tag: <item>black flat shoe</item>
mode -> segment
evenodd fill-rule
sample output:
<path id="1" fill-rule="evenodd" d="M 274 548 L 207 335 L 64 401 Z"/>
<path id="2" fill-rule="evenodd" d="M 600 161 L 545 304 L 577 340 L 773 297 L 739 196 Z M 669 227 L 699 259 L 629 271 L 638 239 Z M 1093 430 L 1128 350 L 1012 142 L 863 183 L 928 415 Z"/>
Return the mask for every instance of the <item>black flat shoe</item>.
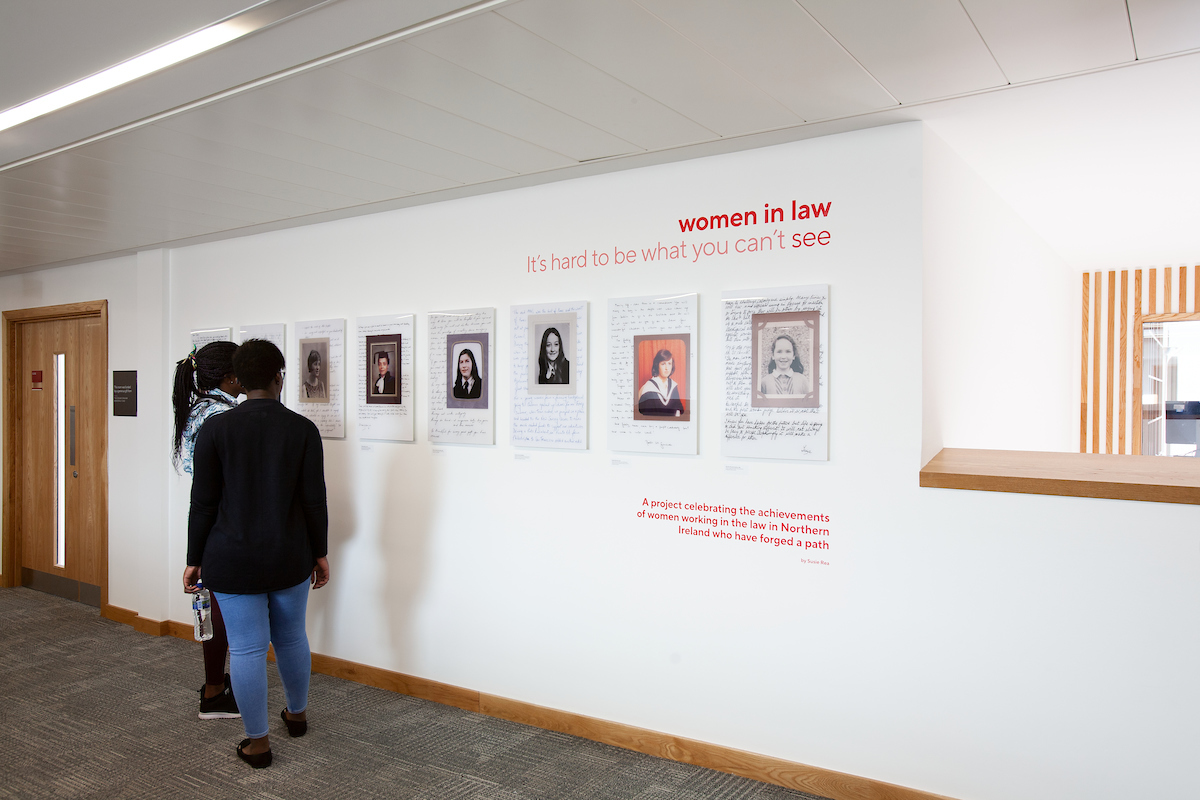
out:
<path id="1" fill-rule="evenodd" d="M 249 754 L 244 752 L 243 748 L 250 744 L 254 740 L 247 738 L 240 742 L 236 749 L 238 757 L 255 769 L 267 767 L 271 765 L 273 758 L 272 752 L 269 750 L 265 752 L 256 754 Z"/>
<path id="2" fill-rule="evenodd" d="M 288 719 L 286 706 L 281 712 L 281 717 L 285 723 L 290 737 L 295 738 L 304 736 L 307 731 L 307 724 L 306 720 L 301 720 L 297 721 Z"/>

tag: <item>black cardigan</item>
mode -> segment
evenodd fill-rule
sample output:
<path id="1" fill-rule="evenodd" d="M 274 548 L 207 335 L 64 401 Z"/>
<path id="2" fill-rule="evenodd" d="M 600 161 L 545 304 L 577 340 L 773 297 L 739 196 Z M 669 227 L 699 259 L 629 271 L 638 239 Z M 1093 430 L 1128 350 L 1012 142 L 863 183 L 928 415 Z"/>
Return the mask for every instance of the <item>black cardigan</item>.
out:
<path id="1" fill-rule="evenodd" d="M 201 566 L 204 585 L 211 590 L 241 594 L 260 593 L 293 587 L 310 576 L 317 558 L 327 555 L 328 523 L 322 443 L 315 424 L 274 400 L 247 400 L 234 409 L 206 420 L 199 433 L 195 448 L 188 533 L 187 565 Z"/>

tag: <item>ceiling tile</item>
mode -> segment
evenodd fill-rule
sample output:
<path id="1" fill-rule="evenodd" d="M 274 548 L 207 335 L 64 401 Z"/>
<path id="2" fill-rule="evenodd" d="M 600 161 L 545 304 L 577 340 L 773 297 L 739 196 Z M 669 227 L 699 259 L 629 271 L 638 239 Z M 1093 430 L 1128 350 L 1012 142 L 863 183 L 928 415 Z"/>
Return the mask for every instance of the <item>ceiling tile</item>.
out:
<path id="1" fill-rule="evenodd" d="M 901 103 L 911 103 L 1004 85 L 1007 81 L 958 0 L 861 0 L 851 3 L 840 0 L 797 0 L 843 46 Z"/>
<path id="2" fill-rule="evenodd" d="M 802 119 L 631 0 L 528 0 L 498 9 L 499 14 L 720 135 L 732 136 L 798 124 Z"/>
<path id="3" fill-rule="evenodd" d="M 160 121 L 158 126 L 247 151 L 255 156 L 273 161 L 283 179 L 290 175 L 302 182 L 359 197 L 368 202 L 386 200 L 405 193 L 402 189 L 388 182 L 385 176 L 373 174 L 369 164 L 357 163 L 347 151 L 339 153 L 320 142 L 298 135 L 272 129 L 258 122 L 251 122 L 223 113 L 223 108 L 214 105 L 201 113 L 193 112 L 184 116 Z"/>
<path id="4" fill-rule="evenodd" d="M 495 13 L 477 15 L 410 39 L 409 43 L 602 130 L 644 149 L 659 149 L 711 139 L 713 132 L 551 43 Z"/>
<path id="5" fill-rule="evenodd" d="M 963 5 L 1009 80 L 1016 83 L 1087 70 L 1135 60 L 1135 56 L 1125 0 L 962 0 Z"/>
<path id="6" fill-rule="evenodd" d="M 83 78 L 208 25 L 255 4 L 255 0 L 206 0 L 202 2 L 165 2 L 161 0 L 106 0 L 102 2 L 79 2 L 75 0 L 38 0 L 34 2 L 11 2 L 4 2 L 3 23 L 0 27 L 0 74 L 7 78 L 0 82 L 0 109 L 6 109 Z M 20 80 L 8 80 L 7 76 L 18 76 Z"/>
<path id="7" fill-rule="evenodd" d="M 374 82 L 402 95 L 568 157 L 575 161 L 584 161 L 636 151 L 638 147 L 613 135 L 444 59 L 402 41 L 357 57 L 339 65 L 343 71 L 366 77 Z"/>
<path id="8" fill-rule="evenodd" d="M 896 101 L 794 0 L 772 0 L 735 4 L 720 0 L 636 0 L 642 6 L 806 121 L 857 114 L 896 105 Z"/>
<path id="9" fill-rule="evenodd" d="M 1194 0 L 1127 0 L 1138 58 L 1146 58 L 1200 48 L 1200 4 Z"/>
<path id="10" fill-rule="evenodd" d="M 263 179 L 263 186 L 279 185 L 296 194 L 299 201 L 307 203 L 306 197 L 331 201 L 327 207 L 340 207 L 368 202 L 387 192 L 379 184 L 361 180 L 219 140 L 223 128 L 219 120 L 178 117 L 135 130 L 114 139 L 118 146 L 127 137 L 139 148 L 186 157 Z M 213 134 L 211 139 L 197 134 L 193 130 Z"/>
<path id="11" fill-rule="evenodd" d="M 286 179 L 277 178 L 264 168 L 265 162 L 248 151 L 202 140 L 188 134 L 156 126 L 146 126 L 121 137 L 96 143 L 87 150 L 92 156 L 117 163 L 133 159 L 156 171 L 172 174 L 198 175 L 211 182 L 252 193 L 286 199 L 314 211 L 345 207 L 362 203 L 362 198 L 302 183 L 303 174 L 286 173 Z"/>
<path id="12" fill-rule="evenodd" d="M 358 152 L 333 142 L 337 138 L 330 128 L 330 117 L 311 107 L 292 106 L 288 112 L 304 117 L 303 125 L 293 128 L 279 121 L 274 114 L 277 105 L 270 96 L 240 95 L 205 111 L 207 116 L 220 116 L 244 147 L 278 155 L 289 160 L 303 163 L 378 184 L 392 197 L 450 187 L 454 182 L 423 171 L 377 158 L 371 154 Z"/>
<path id="13" fill-rule="evenodd" d="M 387 75 L 378 75 L 367 65 L 339 64 L 303 75 L 299 83 L 288 82 L 287 91 L 294 91 L 303 86 L 313 93 L 323 106 L 345 111 L 347 115 L 389 131 L 491 164 L 513 174 L 524 174 L 575 164 L 574 159 L 407 97 L 386 87 Z"/>
<path id="14" fill-rule="evenodd" d="M 325 142 L 386 161 L 437 176 L 455 184 L 476 183 L 510 176 L 516 173 L 496 166 L 395 132 L 359 119 L 341 114 L 341 110 L 362 115 L 361 110 L 350 107 L 339 99 L 321 96 L 311 91 L 311 84 L 304 82 L 285 82 L 256 95 L 254 103 L 271 109 L 274 119 L 273 126 L 286 130 L 304 130 L 314 137 L 318 130 L 328 137 Z M 309 127 L 306 121 L 313 115 L 319 115 L 323 119 L 319 129 Z"/>

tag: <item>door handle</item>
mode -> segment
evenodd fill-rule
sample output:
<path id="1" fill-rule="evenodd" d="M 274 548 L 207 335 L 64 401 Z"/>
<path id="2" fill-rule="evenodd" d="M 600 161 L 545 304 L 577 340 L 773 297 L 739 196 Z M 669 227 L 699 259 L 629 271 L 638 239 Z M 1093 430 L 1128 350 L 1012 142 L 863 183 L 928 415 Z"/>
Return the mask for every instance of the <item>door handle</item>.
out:
<path id="1" fill-rule="evenodd" d="M 74 405 L 72 405 L 69 412 L 70 422 L 70 434 L 69 438 L 70 446 L 70 465 L 75 467 L 76 459 L 76 410 Z M 77 472 L 74 477 L 78 477 Z"/>

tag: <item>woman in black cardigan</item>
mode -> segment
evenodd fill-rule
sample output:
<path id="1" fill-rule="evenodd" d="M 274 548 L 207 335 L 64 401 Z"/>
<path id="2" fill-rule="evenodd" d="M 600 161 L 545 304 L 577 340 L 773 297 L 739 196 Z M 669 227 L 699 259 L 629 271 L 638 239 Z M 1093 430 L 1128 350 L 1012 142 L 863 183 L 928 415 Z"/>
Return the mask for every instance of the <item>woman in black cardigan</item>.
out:
<path id="1" fill-rule="evenodd" d="M 183 577 L 185 591 L 194 591 L 198 577 L 217 596 L 224 614 L 231 655 L 230 672 L 247 737 L 237 747 L 238 756 L 255 768 L 270 765 L 272 757 L 268 735 L 266 660 L 268 644 L 273 645 L 288 704 L 281 714 L 291 737 L 305 734 L 311 656 L 304 624 L 309 588 L 321 588 L 330 579 L 327 552 L 328 521 L 321 440 L 315 424 L 278 402 L 283 383 L 284 358 L 274 343 L 249 339 L 236 352 L 232 367 L 248 397 L 241 405 L 207 421 L 198 435 L 194 454 L 187 564 Z"/>

